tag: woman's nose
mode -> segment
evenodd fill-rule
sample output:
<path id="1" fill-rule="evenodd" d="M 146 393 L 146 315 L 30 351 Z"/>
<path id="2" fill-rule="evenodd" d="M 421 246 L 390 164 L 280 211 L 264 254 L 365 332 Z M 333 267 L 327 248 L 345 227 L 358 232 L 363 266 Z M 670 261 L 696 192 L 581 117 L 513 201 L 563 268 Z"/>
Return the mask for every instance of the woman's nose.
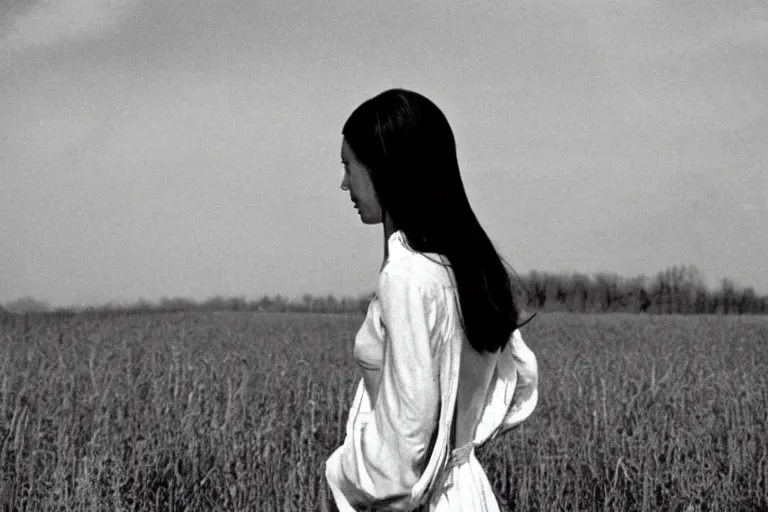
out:
<path id="1" fill-rule="evenodd" d="M 345 191 L 347 191 L 349 188 L 348 180 L 346 175 L 345 175 L 341 183 L 341 189 Z"/>

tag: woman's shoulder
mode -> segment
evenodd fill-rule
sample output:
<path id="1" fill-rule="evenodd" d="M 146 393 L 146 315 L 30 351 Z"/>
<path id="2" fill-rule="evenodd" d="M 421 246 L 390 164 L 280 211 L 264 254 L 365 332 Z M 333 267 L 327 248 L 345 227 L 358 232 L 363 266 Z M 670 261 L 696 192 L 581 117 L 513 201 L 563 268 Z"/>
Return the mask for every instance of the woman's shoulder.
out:
<path id="1" fill-rule="evenodd" d="M 432 253 L 423 253 L 415 251 L 408 246 L 401 232 L 397 232 L 389 238 L 389 256 L 380 274 L 380 282 L 383 276 L 394 278 L 407 279 L 434 286 L 450 288 L 454 287 L 453 273 L 447 259 L 438 254 Z"/>

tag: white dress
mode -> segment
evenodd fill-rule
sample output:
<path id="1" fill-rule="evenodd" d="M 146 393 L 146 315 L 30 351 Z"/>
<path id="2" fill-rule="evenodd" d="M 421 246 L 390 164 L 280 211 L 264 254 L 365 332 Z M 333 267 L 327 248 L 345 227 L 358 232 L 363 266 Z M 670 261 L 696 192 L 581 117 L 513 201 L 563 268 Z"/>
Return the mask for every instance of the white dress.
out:
<path id="1" fill-rule="evenodd" d="M 503 352 L 480 354 L 471 349 L 461 327 L 460 312 L 451 270 L 438 264 L 439 256 L 410 251 L 402 232 L 396 231 L 387 239 L 389 258 L 379 276 L 377 291 L 355 340 L 355 359 L 364 371 L 348 416 L 345 442 L 326 461 L 326 479 L 340 512 L 359 510 L 413 510 L 419 508 L 431 511 L 499 511 L 498 505 L 486 475 L 475 456 L 475 448 L 525 420 L 536 407 L 538 378 L 536 358 L 516 329 Z M 450 446 L 452 426 L 455 430 L 458 448 Z"/>

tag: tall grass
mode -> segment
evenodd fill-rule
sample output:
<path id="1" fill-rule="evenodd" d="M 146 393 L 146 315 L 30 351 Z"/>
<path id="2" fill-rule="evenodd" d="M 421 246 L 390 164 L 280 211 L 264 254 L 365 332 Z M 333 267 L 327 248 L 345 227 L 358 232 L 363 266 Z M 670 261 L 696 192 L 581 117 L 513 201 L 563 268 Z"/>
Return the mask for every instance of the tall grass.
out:
<path id="1" fill-rule="evenodd" d="M 350 359 L 351 344 L 361 317 L 226 312 L 112 317 L 46 317 L 5 325 L 0 332 L 0 509 L 21 510 L 327 510 L 329 499 L 322 476 L 324 459 L 343 440 L 344 422 L 358 372 Z M 520 428 L 482 448 L 479 456 L 505 510 L 766 510 L 768 500 L 768 321 L 758 318 L 543 315 L 522 332 L 540 360 L 541 401 L 533 416 Z"/>

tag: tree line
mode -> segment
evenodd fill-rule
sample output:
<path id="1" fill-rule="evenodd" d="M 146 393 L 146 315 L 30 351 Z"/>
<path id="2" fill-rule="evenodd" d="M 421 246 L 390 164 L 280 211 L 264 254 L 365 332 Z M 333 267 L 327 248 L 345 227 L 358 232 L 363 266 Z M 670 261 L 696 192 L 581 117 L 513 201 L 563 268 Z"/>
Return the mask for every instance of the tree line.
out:
<path id="1" fill-rule="evenodd" d="M 768 295 L 759 296 L 751 287 L 740 287 L 729 279 L 722 279 L 716 288 L 708 288 L 700 271 L 695 266 L 675 265 L 652 276 L 622 277 L 617 274 L 601 273 L 590 275 L 579 273 L 560 273 L 533 271 L 513 279 L 521 306 L 532 311 L 561 311 L 581 313 L 621 312 L 659 314 L 768 314 Z M 103 312 L 140 313 L 178 311 L 208 311 L 223 310 L 246 311 L 326 313 L 365 313 L 373 295 L 368 293 L 355 297 L 317 296 L 307 293 L 298 298 L 291 299 L 278 294 L 251 300 L 241 297 L 216 296 L 203 301 L 197 301 L 187 298 L 163 298 L 156 302 L 144 300 L 125 304 L 112 303 L 89 308 L 51 308 L 44 302 L 27 297 L 6 304 L 0 311 L 15 313 L 56 312 L 64 314 L 83 312 Z"/>
<path id="2" fill-rule="evenodd" d="M 676 265 L 659 272 L 654 276 L 639 276 L 632 278 L 625 278 L 615 274 L 600 273 L 592 276 L 576 273 L 551 273 L 534 271 L 519 279 L 526 294 L 523 301 L 531 309 L 540 311 L 603 312 L 623 312 L 665 314 L 768 314 L 768 295 L 759 296 L 752 287 L 740 287 L 726 277 L 713 289 L 707 287 L 701 272 L 694 266 Z"/>

